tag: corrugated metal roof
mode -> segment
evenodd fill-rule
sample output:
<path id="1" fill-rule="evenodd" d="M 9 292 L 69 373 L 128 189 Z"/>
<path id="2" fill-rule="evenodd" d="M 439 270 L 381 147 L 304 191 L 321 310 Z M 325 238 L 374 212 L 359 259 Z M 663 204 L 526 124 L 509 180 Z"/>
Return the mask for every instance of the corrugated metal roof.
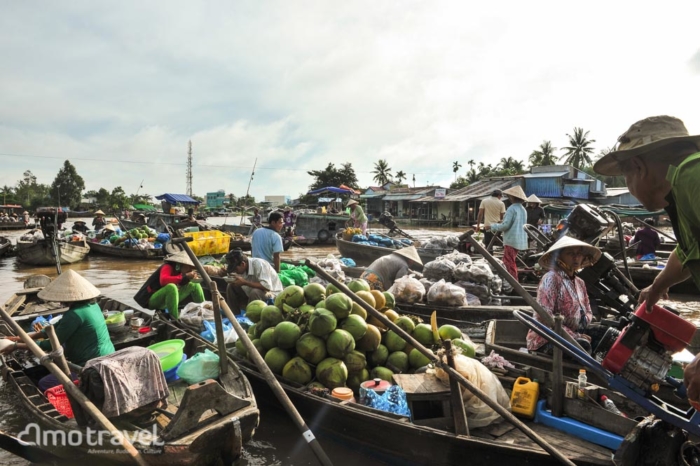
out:
<path id="1" fill-rule="evenodd" d="M 562 177 L 569 174 L 568 170 L 563 172 L 549 172 L 533 173 L 521 175 L 525 178 L 543 178 L 558 177 Z"/>
<path id="2" fill-rule="evenodd" d="M 464 188 L 462 188 L 446 195 L 444 199 L 436 199 L 437 202 L 459 202 L 489 196 L 494 190 L 498 189 L 503 190 L 520 183 L 520 178 L 506 178 L 508 179 L 488 180 L 480 180 Z"/>
<path id="3" fill-rule="evenodd" d="M 386 201 L 413 200 L 423 197 L 422 196 L 424 195 L 422 194 L 397 193 L 399 194 L 388 194 L 384 196 L 383 200 Z"/>
<path id="4" fill-rule="evenodd" d="M 380 192 L 369 194 L 361 194 L 359 197 L 363 199 L 378 198 L 380 198 L 387 195 L 387 193 L 385 190 L 384 192 Z"/>

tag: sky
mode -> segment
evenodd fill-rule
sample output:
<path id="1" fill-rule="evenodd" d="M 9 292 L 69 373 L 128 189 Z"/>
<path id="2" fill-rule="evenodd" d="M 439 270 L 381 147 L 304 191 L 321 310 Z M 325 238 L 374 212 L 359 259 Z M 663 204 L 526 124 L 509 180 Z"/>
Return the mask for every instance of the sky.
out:
<path id="1" fill-rule="evenodd" d="M 149 2 L 124 0 L 119 2 L 70 1 L 5 2 L 0 21 L 0 185 L 15 185 L 25 170 L 31 170 L 40 183 L 50 184 L 65 160 L 70 160 L 85 181 L 87 190 L 120 186 L 129 194 L 137 192 L 155 195 L 166 192 L 185 193 L 188 140 L 193 146 L 193 194 L 201 195 L 221 189 L 239 196 L 245 195 L 256 158 L 258 163 L 249 193 L 260 200 L 266 195 L 299 196 L 314 180 L 306 172 L 351 161 L 362 186 L 374 185 L 371 172 L 378 159 L 386 159 L 393 172 L 404 171 L 418 185 L 447 185 L 454 180 L 453 161 L 463 164 L 458 174 L 465 174 L 468 160 L 496 164 L 503 156 L 524 160 L 546 139 L 560 149 L 575 126 L 589 131 L 597 151 L 610 147 L 633 122 L 648 116 L 666 114 L 682 118 L 692 135 L 700 133 L 700 41 L 696 33 L 700 2 L 589 1 L 585 2 L 462 1 L 189 1 Z"/>

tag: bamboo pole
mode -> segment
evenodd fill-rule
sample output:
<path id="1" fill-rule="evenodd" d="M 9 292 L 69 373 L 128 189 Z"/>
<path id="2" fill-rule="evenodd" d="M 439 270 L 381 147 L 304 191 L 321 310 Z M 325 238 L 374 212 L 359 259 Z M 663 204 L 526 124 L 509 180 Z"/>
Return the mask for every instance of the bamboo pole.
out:
<path id="1" fill-rule="evenodd" d="M 228 371 L 228 358 L 222 356 L 226 354 L 226 350 L 224 338 L 223 325 L 220 309 L 220 294 L 219 294 L 216 282 L 210 280 L 210 288 L 212 296 L 212 303 L 213 307 L 216 331 L 216 337 L 220 355 L 223 355 L 219 358 L 221 367 L 220 368 L 221 374 L 226 374 Z"/>
<path id="2" fill-rule="evenodd" d="M 563 413 L 563 394 L 563 354 L 561 349 L 553 345 L 553 372 L 552 383 L 553 387 L 552 392 L 552 414 L 557 417 L 561 417 Z M 562 330 L 563 318 L 560 313 L 555 316 L 555 320 L 554 331 L 561 336 Z"/>
<path id="3" fill-rule="evenodd" d="M 409 343 L 420 352 L 471 392 L 475 396 L 520 430 L 547 452 L 563 464 L 573 466 L 574 463 L 513 415 L 458 372 L 442 361 L 409 334 L 390 320 L 383 314 L 365 302 L 346 286 L 338 281 L 315 263 L 307 259 L 304 263 L 314 270 L 320 276 L 335 286 L 374 317 Z"/>
<path id="4" fill-rule="evenodd" d="M 39 358 L 41 363 L 57 378 L 64 388 L 79 404 L 90 415 L 121 444 L 131 457 L 133 461 L 141 466 L 148 466 L 148 464 L 141 454 L 129 441 L 109 420 L 76 386 L 72 381 L 45 353 L 36 343 L 7 313 L 3 306 L 0 306 L 0 315 L 5 321 L 22 340 L 35 355 Z"/>
<path id="5" fill-rule="evenodd" d="M 62 348 L 57 336 L 55 332 L 55 328 L 51 325 L 45 328 L 45 332 L 49 338 L 53 351 L 57 351 Z M 64 355 L 63 356 L 62 352 L 58 359 L 58 365 L 65 374 L 70 378 L 70 370 Z"/>
<path id="6" fill-rule="evenodd" d="M 455 428 L 455 434 L 470 436 L 468 425 L 462 394 L 459 382 L 453 378 L 450 378 L 450 393 L 453 419 Z M 452 344 L 451 340 L 445 340 L 444 345 L 448 365 L 452 368 L 455 369 L 454 358 L 452 352 Z"/>
<path id="7" fill-rule="evenodd" d="M 238 336 L 242 341 L 248 354 L 275 395 L 302 434 L 320 463 L 325 466 L 333 466 L 331 461 L 312 432 L 296 409 L 284 390 L 253 344 L 248 335 L 238 322 L 225 300 L 219 294 L 219 304 L 231 322 Z M 187 243 L 188 238 L 177 238 L 172 241 L 181 245 L 191 259 L 207 286 L 211 287 L 212 281 L 200 262 Z M 220 354 L 220 358 L 227 358 L 226 353 Z"/>

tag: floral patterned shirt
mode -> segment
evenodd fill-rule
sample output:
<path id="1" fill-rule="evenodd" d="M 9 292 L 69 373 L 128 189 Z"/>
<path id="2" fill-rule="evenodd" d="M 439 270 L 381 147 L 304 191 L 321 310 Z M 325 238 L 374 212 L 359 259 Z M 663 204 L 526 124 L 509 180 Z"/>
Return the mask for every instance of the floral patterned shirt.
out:
<path id="1" fill-rule="evenodd" d="M 539 285 L 537 295 L 537 301 L 550 315 L 561 314 L 563 318 L 563 329 L 574 338 L 584 338 L 590 340 L 589 337 L 580 333 L 592 319 L 592 313 L 585 283 L 581 278 L 575 276 L 571 278 L 563 271 L 557 269 L 550 271 L 544 275 Z M 549 342 L 529 329 L 527 336 L 527 350 L 535 351 Z M 534 319 L 541 320 L 535 312 Z"/>

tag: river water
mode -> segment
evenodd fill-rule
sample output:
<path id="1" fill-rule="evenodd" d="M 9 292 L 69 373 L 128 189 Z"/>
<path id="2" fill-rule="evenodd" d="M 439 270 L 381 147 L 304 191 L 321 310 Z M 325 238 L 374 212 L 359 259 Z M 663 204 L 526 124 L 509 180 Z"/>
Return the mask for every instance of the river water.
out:
<path id="1" fill-rule="evenodd" d="M 246 445 L 243 457 L 238 464 L 242 466 L 286 465 L 318 465 L 315 457 L 285 413 L 266 404 L 265 400 L 258 399 L 261 412 L 260 425 L 253 440 Z M 159 265 L 157 261 L 132 261 L 90 255 L 86 261 L 62 267 L 78 271 L 108 296 L 129 304 L 135 304 L 132 297 L 142 284 Z M 56 277 L 55 267 L 36 267 L 21 265 L 12 257 L 0 259 L 0 302 L 4 303 L 16 290 L 21 289 L 25 280 L 32 275 L 41 274 Z M 6 385 L 0 381 L 0 429 L 12 435 L 18 434 L 31 419 L 24 413 L 19 401 Z M 335 465 L 384 464 L 375 459 L 364 455 L 351 445 L 337 443 L 322 438 L 322 446 Z M 339 254 L 334 246 L 293 248 L 283 254 L 284 258 L 299 260 L 307 258 L 322 258 L 329 254 Z M 687 319 L 700 325 L 700 304 L 695 297 L 674 296 L 672 304 L 679 308 Z M 435 234 L 458 233 L 459 230 L 438 229 L 407 230 L 412 235 L 425 238 Z M 13 456 L 0 449 L 0 465 L 27 465 L 26 461 Z M 238 222 L 237 218 L 215 218 L 207 220 L 214 224 Z M 24 231 L 11 232 L 0 232 L 4 236 L 10 237 L 14 242 Z M 358 432 L 359 439 L 372 432 Z M 92 219 L 82 219 L 89 223 Z M 71 221 L 66 226 L 70 227 Z"/>

